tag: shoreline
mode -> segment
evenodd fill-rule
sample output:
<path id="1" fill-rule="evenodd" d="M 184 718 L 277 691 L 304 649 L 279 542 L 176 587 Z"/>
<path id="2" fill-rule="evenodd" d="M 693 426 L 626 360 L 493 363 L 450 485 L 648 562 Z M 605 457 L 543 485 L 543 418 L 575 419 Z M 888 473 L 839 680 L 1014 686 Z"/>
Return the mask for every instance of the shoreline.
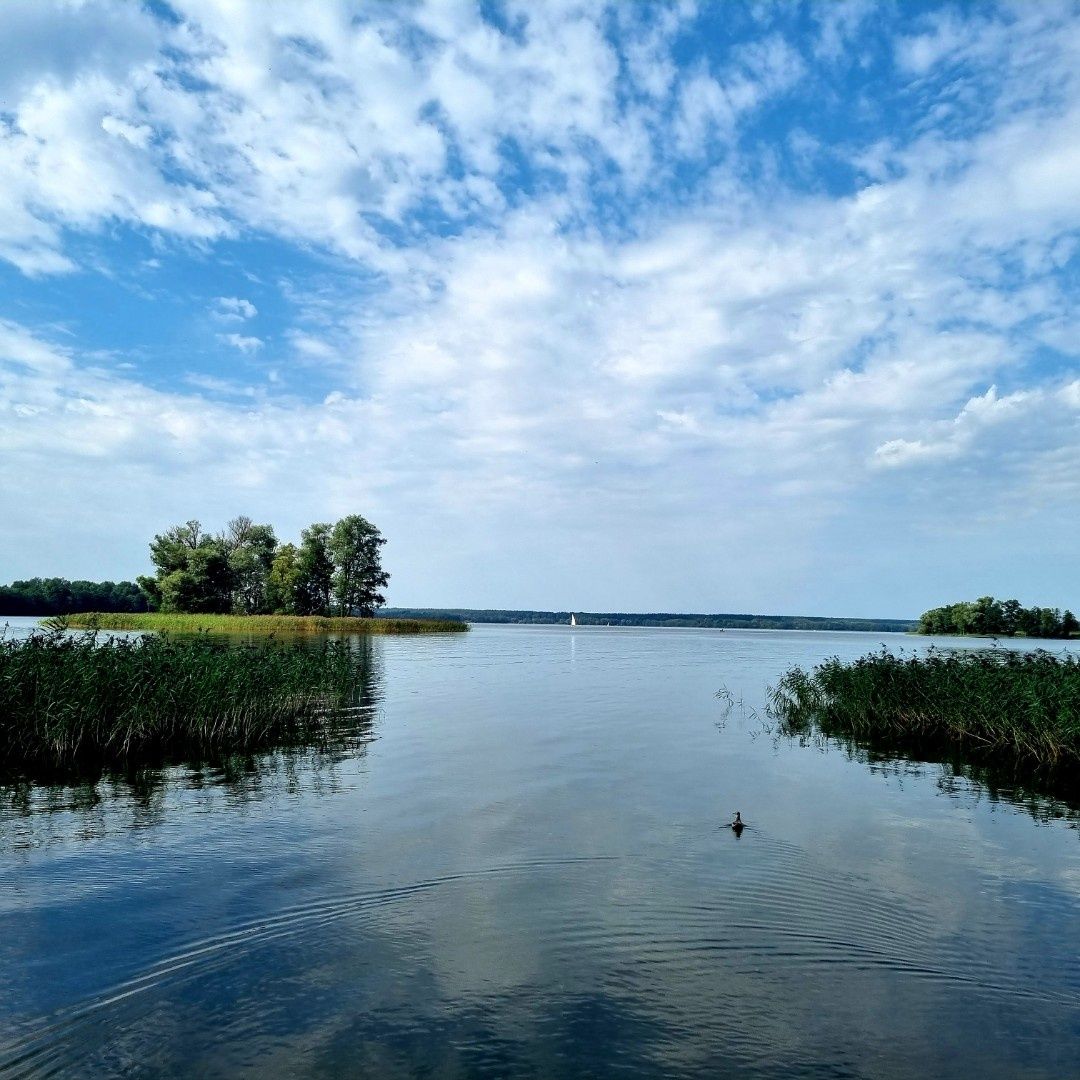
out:
<path id="1" fill-rule="evenodd" d="M 140 613 L 112 613 L 86 612 L 41 619 L 39 625 L 70 629 L 198 633 L 249 634 L 253 635 L 342 633 L 402 635 L 468 632 L 468 623 L 450 620 L 316 616 Z"/>

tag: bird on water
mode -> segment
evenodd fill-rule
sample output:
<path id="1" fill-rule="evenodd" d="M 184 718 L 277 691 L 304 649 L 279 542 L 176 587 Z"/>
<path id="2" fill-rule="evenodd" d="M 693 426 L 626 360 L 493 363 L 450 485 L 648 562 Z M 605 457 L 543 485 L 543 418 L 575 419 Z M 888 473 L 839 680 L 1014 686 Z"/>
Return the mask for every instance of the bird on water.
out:
<path id="1" fill-rule="evenodd" d="M 735 811 L 735 819 L 730 823 L 730 827 L 738 837 L 745 827 L 745 823 L 742 821 L 740 811 Z"/>

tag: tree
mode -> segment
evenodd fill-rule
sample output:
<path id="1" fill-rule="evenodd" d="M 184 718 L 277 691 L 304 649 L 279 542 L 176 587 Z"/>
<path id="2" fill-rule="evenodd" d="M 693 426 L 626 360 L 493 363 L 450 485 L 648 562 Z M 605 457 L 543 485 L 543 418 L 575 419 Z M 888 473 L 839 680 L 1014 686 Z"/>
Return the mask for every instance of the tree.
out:
<path id="1" fill-rule="evenodd" d="M 199 520 L 190 520 L 184 524 L 172 527 L 162 534 L 155 535 L 150 544 L 151 559 L 158 571 L 158 576 L 162 577 L 177 570 L 185 569 L 191 552 L 197 549 L 206 538 Z"/>
<path id="2" fill-rule="evenodd" d="M 1003 625 L 1002 632 L 1009 636 L 1015 635 L 1022 626 L 1023 609 L 1016 599 L 1004 600 L 1001 605 Z"/>
<path id="3" fill-rule="evenodd" d="M 134 582 L 93 582 L 82 580 L 71 581 L 61 578 L 33 579 L 12 582 L 11 586 L 0 586 L 0 615 L 54 615 L 78 612 L 139 612 L 148 610 L 147 598 Z"/>
<path id="4" fill-rule="evenodd" d="M 991 596 L 982 596 L 975 601 L 970 632 L 989 635 L 1001 633 L 1003 625 L 1003 616 L 1002 605 Z"/>
<path id="5" fill-rule="evenodd" d="M 184 568 L 175 570 L 160 580 L 161 610 L 166 612 L 226 614 L 231 608 L 233 578 L 226 550 L 219 540 L 211 539 L 204 542 L 190 553 Z"/>
<path id="6" fill-rule="evenodd" d="M 1040 608 L 1039 613 L 1037 635 L 1044 638 L 1053 638 L 1059 636 L 1061 617 L 1060 609 Z"/>
<path id="7" fill-rule="evenodd" d="M 271 613 L 284 614 L 297 614 L 297 585 L 299 578 L 299 554 L 296 545 L 287 542 L 279 548 L 269 570 L 266 592 L 266 606 Z"/>
<path id="8" fill-rule="evenodd" d="M 380 549 L 386 542 L 377 528 L 361 515 L 350 515 L 335 523 L 329 541 L 329 548 L 334 567 L 332 582 L 335 611 L 341 615 L 371 616 L 385 601 L 385 597 L 380 590 L 386 587 L 390 576 L 381 568 Z"/>
<path id="9" fill-rule="evenodd" d="M 1055 638 L 1067 638 L 1080 632 L 1080 622 L 1071 611 L 1034 606 L 1024 609 L 1016 599 L 998 601 L 988 595 L 973 602 L 962 602 L 924 612 L 919 621 L 918 632 L 926 634 L 944 633 L 961 634 L 1021 634 L 1034 637 Z"/>
<path id="10" fill-rule="evenodd" d="M 151 605 L 167 612 L 225 613 L 231 611 L 233 582 L 225 540 L 206 535 L 197 519 L 182 524 L 154 537 L 150 545 L 151 558 L 157 570 L 155 579 L 139 578 L 139 584 Z"/>
<path id="11" fill-rule="evenodd" d="M 254 524 L 247 516 L 240 516 L 229 522 L 222 539 L 227 552 L 233 580 L 232 610 L 240 614 L 255 614 L 268 612 L 267 594 L 268 580 L 277 550 L 277 540 L 272 526 Z"/>
<path id="12" fill-rule="evenodd" d="M 157 611 L 161 609 L 162 598 L 159 579 L 148 575 L 139 575 L 136 579 L 137 585 L 145 600 L 148 610 Z"/>
<path id="13" fill-rule="evenodd" d="M 302 531 L 301 544 L 279 544 L 272 525 L 254 523 L 250 517 L 242 515 L 233 518 L 219 535 L 208 534 L 197 519 L 174 526 L 153 537 L 149 547 L 155 574 L 138 578 L 139 604 L 167 612 L 326 615 L 332 612 L 370 614 L 385 601 L 382 591 L 390 578 L 380 564 L 380 550 L 385 542 L 378 529 L 361 515 L 351 515 L 334 524 L 315 523 Z M 73 603 L 64 591 L 71 583 L 57 581 L 36 584 L 38 592 L 51 591 L 47 601 L 57 608 Z M 116 603 L 131 603 L 130 596 L 119 596 Z"/>
<path id="14" fill-rule="evenodd" d="M 328 615 L 330 611 L 334 566 L 329 546 L 331 527 L 328 523 L 315 523 L 302 531 L 297 563 L 298 574 L 295 587 L 297 613 L 305 615 Z"/>

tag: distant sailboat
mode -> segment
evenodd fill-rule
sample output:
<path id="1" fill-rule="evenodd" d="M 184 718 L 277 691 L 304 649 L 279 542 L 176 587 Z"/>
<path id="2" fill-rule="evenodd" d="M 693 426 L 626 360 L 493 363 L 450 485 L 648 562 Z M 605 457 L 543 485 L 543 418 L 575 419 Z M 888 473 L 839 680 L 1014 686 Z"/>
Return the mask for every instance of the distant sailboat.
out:
<path id="1" fill-rule="evenodd" d="M 570 625 L 572 628 L 577 626 L 575 615 L 572 612 L 570 615 Z"/>

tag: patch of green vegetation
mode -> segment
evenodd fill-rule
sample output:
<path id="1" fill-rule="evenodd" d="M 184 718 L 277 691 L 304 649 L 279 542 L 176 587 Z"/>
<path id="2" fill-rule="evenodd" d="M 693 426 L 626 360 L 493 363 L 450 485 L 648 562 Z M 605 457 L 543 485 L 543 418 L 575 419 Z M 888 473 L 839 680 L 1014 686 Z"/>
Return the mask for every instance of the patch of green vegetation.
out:
<path id="1" fill-rule="evenodd" d="M 1069 771 L 1080 768 L 1080 659 L 1071 655 L 994 649 L 968 653 L 942 653 L 931 650 L 928 655 L 900 657 L 882 651 L 849 663 L 832 657 L 809 672 L 797 667 L 787 671 L 771 694 L 770 711 L 786 734 L 806 734 L 816 728 L 826 735 L 852 738 L 865 744 L 920 756 L 959 756 L 972 761 L 1002 761 Z"/>
<path id="2" fill-rule="evenodd" d="M 135 582 L 92 582 L 81 580 L 72 581 L 61 578 L 34 578 L 14 582 L 8 586 L 0 586 L 0 614 L 22 616 L 52 616 L 80 610 L 96 610 L 114 612 L 149 611 L 148 600 Z"/>
<path id="3" fill-rule="evenodd" d="M 972 602 L 961 602 L 928 610 L 920 618 L 917 629 L 920 634 L 976 635 L 987 636 L 1022 636 L 1055 639 L 1065 639 L 1080 635 L 1080 623 L 1072 611 L 1034 606 L 1026 609 L 1015 599 L 1000 601 L 991 596 L 983 596 Z"/>
<path id="4" fill-rule="evenodd" d="M 253 635 L 346 633 L 351 634 L 417 634 L 468 631 L 468 626 L 460 621 L 315 616 L 186 614 L 162 613 L 112 613 L 91 612 L 72 614 L 47 622 L 57 629 L 70 628 L 75 629 L 167 632 L 185 634 L 202 632 Z"/>
<path id="5" fill-rule="evenodd" d="M 203 636 L 177 639 L 156 636 L 102 639 L 93 634 L 75 635 L 55 633 L 0 641 L 0 755 L 5 771 L 41 772 L 110 767 L 126 769 L 168 761 L 238 753 L 287 744 L 318 743 L 343 710 L 357 701 L 368 676 L 363 654 L 346 641 L 286 645 L 275 641 L 257 646 L 231 644 Z"/>

